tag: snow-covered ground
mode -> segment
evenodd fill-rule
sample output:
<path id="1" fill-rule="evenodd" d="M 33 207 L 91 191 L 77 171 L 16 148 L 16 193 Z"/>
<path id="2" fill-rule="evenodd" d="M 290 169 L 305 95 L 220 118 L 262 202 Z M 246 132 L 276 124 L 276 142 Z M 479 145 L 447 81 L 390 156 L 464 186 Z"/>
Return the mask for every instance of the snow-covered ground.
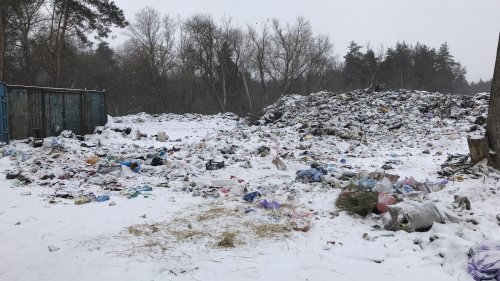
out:
<path id="1" fill-rule="evenodd" d="M 329 135 L 300 135 L 297 124 L 249 126 L 232 115 L 140 115 L 114 118 L 96 134 L 85 137 L 85 144 L 101 144 L 96 147 L 85 147 L 75 138 L 47 138 L 43 147 L 35 149 L 18 141 L 3 150 L 12 149 L 18 153 L 0 159 L 0 173 L 19 171 L 33 182 L 28 184 L 2 178 L 0 182 L 0 280 L 329 280 L 473 280 L 467 273 L 468 251 L 474 244 L 500 239 L 499 225 L 496 216 L 500 211 L 498 200 L 499 185 L 494 177 L 474 177 L 464 173 L 464 180 L 450 181 L 443 190 L 428 194 L 425 200 L 434 202 L 458 216 L 460 223 L 436 224 L 427 232 L 387 231 L 375 226 L 382 226 L 387 216 L 371 215 L 364 218 L 337 211 L 334 203 L 341 190 L 333 183 L 303 183 L 296 180 L 296 171 L 308 168 L 311 163 L 332 164 L 344 171 L 374 171 L 388 161 L 393 167 L 389 173 L 424 181 L 440 181 L 437 172 L 449 154 L 468 153 L 464 122 L 442 118 L 443 126 L 434 128 L 431 134 L 408 132 L 408 138 L 393 140 L 393 135 L 380 135 L 360 141 Z M 119 176 L 96 174 L 99 165 L 121 160 L 141 159 L 141 173 L 135 173 L 125 166 Z M 275 200 L 282 205 L 276 209 L 266 209 L 242 200 L 242 195 L 256 189 L 269 201 Z M 96 195 L 109 194 L 109 201 L 76 205 L 74 199 L 91 191 Z M 472 204 L 471 211 L 452 208 L 454 195 L 467 196 Z M 164 147 L 168 150 L 165 165 L 150 167 L 150 157 Z M 206 172 L 205 163 L 210 159 L 225 161 L 226 168 Z M 287 169 L 279 170 L 271 161 L 279 154 Z M 169 137 L 168 142 L 159 142 L 153 135 L 163 130 Z M 213 188 L 215 180 L 227 180 L 227 187 Z M 257 151 L 262 146 L 270 147 L 270 153 L 262 157 Z M 406 113 L 410 121 L 419 124 L 417 113 Z M 94 166 L 86 162 L 93 155 L 101 155 Z M 153 187 L 152 191 L 133 192 L 146 185 Z M 131 127 L 130 134 L 118 132 Z"/>

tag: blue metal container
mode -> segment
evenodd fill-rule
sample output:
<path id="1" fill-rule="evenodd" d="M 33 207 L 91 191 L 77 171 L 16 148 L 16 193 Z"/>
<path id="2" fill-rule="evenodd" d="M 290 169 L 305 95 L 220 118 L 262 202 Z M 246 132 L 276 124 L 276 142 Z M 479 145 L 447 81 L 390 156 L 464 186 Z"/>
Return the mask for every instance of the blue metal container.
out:
<path id="1" fill-rule="evenodd" d="M 1 84 L 0 86 L 0 141 L 6 143 L 11 140 L 24 139 L 33 136 L 33 132 L 37 130 L 43 133 L 43 137 L 59 135 L 64 130 L 69 130 L 78 135 L 82 135 L 93 133 L 95 127 L 107 124 L 107 116 L 106 93 L 103 91 L 90 91 L 84 90 L 38 87 Z"/>

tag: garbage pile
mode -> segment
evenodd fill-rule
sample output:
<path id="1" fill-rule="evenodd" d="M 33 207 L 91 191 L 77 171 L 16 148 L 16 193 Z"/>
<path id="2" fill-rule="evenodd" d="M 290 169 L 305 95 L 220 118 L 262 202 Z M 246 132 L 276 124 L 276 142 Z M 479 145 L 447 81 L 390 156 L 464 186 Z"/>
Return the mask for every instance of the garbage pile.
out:
<path id="1" fill-rule="evenodd" d="M 420 139 L 432 138 L 437 135 L 450 133 L 455 131 L 483 133 L 487 114 L 489 94 L 484 93 L 473 96 L 465 96 L 415 91 L 374 92 L 360 90 L 352 92 L 339 94 L 327 92 L 321 92 L 305 96 L 296 95 L 284 97 L 276 103 L 268 107 L 258 124 L 268 124 L 274 127 L 293 127 L 300 133 L 315 135 L 332 135 L 343 139 L 361 141 L 365 143 L 387 139 L 403 141 L 408 137 L 425 137 Z"/>
<path id="2" fill-rule="evenodd" d="M 426 202 L 425 197 L 428 193 L 439 191 L 445 188 L 448 183 L 448 180 L 418 182 L 412 177 L 400 181 L 398 175 L 385 173 L 381 168 L 376 171 L 370 173 L 364 170 L 357 173 L 352 173 L 348 174 L 344 173 L 331 174 L 344 184 L 348 181 L 347 185 L 344 185 L 335 203 L 337 210 L 346 212 L 364 217 L 373 213 L 380 214 L 389 213 L 392 219 L 385 227 L 388 230 L 404 230 L 411 232 L 430 228 L 435 222 L 457 221 L 452 214 L 436 217 L 434 217 L 433 210 L 437 210 L 437 207 L 430 202 Z M 299 176 L 305 173 L 305 171 L 298 171 Z M 424 215 L 422 212 L 428 212 Z"/>

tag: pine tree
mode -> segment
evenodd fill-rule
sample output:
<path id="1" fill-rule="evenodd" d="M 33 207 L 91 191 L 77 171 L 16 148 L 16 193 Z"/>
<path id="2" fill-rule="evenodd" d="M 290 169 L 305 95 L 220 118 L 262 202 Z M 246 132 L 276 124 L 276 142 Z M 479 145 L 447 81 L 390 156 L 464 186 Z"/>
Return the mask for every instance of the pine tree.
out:
<path id="1" fill-rule="evenodd" d="M 71 36 L 75 36 L 82 42 L 88 42 L 88 35 L 94 32 L 98 38 L 107 37 L 110 32 L 112 26 L 123 27 L 127 25 L 123 10 L 117 7 L 113 1 L 105 0 L 51 0 L 51 16 L 49 46 L 51 55 L 51 62 L 50 73 L 52 86 L 60 86 L 61 76 L 61 60 L 66 40 Z"/>

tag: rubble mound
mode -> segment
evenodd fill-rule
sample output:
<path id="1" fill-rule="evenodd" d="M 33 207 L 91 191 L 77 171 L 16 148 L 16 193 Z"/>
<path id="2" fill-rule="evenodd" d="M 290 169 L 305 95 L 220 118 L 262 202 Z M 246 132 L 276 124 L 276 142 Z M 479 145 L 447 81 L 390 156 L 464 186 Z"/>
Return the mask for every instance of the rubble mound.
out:
<path id="1" fill-rule="evenodd" d="M 478 133 L 483 133 L 487 114 L 489 93 L 481 93 L 474 96 L 468 96 L 405 90 L 380 92 L 372 92 L 364 90 L 358 90 L 340 94 L 328 92 L 321 92 L 305 96 L 295 95 L 283 97 L 274 104 L 266 108 L 263 115 L 258 121 L 259 125 L 268 125 L 280 128 L 287 127 L 294 127 L 301 133 L 308 133 L 312 135 L 333 135 L 347 140 L 372 141 L 390 137 L 394 138 L 406 135 L 425 135 L 449 127 L 459 128 L 463 131 Z"/>

